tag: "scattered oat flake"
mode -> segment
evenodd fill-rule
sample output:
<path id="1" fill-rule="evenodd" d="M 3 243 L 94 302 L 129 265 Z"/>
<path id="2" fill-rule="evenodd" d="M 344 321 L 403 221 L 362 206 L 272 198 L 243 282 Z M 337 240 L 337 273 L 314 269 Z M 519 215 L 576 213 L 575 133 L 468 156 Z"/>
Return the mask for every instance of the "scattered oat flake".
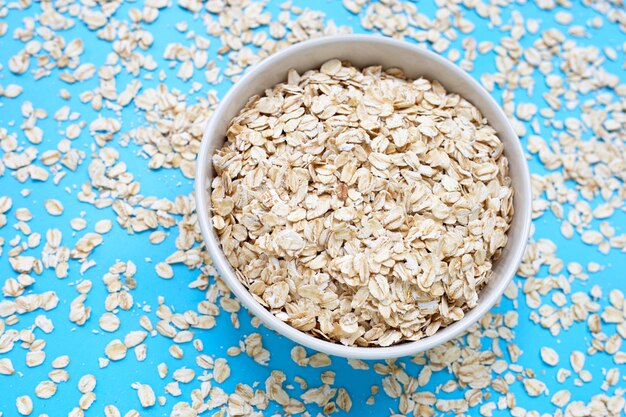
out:
<path id="1" fill-rule="evenodd" d="M 90 374 L 88 374 L 81 377 L 78 383 L 78 388 L 80 392 L 84 394 L 93 391 L 96 385 L 96 377 Z"/>
<path id="2" fill-rule="evenodd" d="M 219 358 L 215 360 L 213 372 L 215 381 L 221 383 L 225 381 L 230 375 L 230 368 L 225 358 Z"/>
<path id="3" fill-rule="evenodd" d="M 541 350 L 541 358 L 543 362 L 551 366 L 555 366 L 557 365 L 559 360 L 559 356 L 557 352 L 553 349 L 548 347 L 542 347 Z"/>
<path id="4" fill-rule="evenodd" d="M 26 365 L 29 367 L 35 367 L 41 365 L 44 361 L 46 356 L 44 351 L 31 351 L 26 354 Z"/>
<path id="5" fill-rule="evenodd" d="M 105 353 L 108 358 L 115 361 L 123 359 L 126 356 L 127 348 L 119 339 L 115 339 L 109 343 L 105 348 Z"/>
<path id="6" fill-rule="evenodd" d="M 52 381 L 42 381 L 36 386 L 35 391 L 35 395 L 39 398 L 46 399 L 50 398 L 55 395 L 57 389 L 57 385 Z"/>
<path id="7" fill-rule="evenodd" d="M 99 327 L 108 332 L 114 332 L 119 328 L 120 324 L 120 320 L 115 314 L 106 312 L 102 315 L 99 320 Z"/>
<path id="8" fill-rule="evenodd" d="M 541 395 L 546 389 L 545 383 L 533 378 L 523 379 L 523 386 L 526 391 L 531 397 L 535 397 Z"/>
<path id="9" fill-rule="evenodd" d="M 172 267 L 167 263 L 163 262 L 160 262 L 156 264 L 155 268 L 158 276 L 165 279 L 169 279 L 173 278 L 174 275 Z"/>
<path id="10" fill-rule="evenodd" d="M 45 201 L 45 208 L 47 212 L 51 215 L 56 216 L 58 216 L 62 214 L 64 209 L 62 203 L 58 200 L 54 199 L 50 199 Z"/>
<path id="11" fill-rule="evenodd" d="M 144 384 L 140 384 L 137 390 L 137 394 L 139 398 L 142 407 L 146 408 L 151 407 L 155 405 L 156 399 L 154 392 L 150 385 Z"/>
<path id="12" fill-rule="evenodd" d="M 573 351 L 570 356 L 570 363 L 574 372 L 579 373 L 581 372 L 584 366 L 585 362 L 585 356 L 583 352 L 579 351 Z"/>
<path id="13" fill-rule="evenodd" d="M 15 371 L 12 363 L 10 359 L 8 358 L 1 358 L 0 361 L 0 374 L 7 375 L 11 375 L 15 373 Z"/>
<path id="14" fill-rule="evenodd" d="M 22 415 L 27 416 L 31 414 L 33 410 L 33 405 L 32 400 L 29 396 L 26 395 L 17 397 L 16 401 L 16 405 L 18 413 Z"/>
<path id="15" fill-rule="evenodd" d="M 111 229 L 112 228 L 112 224 L 111 220 L 105 219 L 106 220 L 101 220 L 96 223 L 94 227 L 95 232 L 102 234 L 108 233 Z"/>
<path id="16" fill-rule="evenodd" d="M 70 359 L 68 355 L 64 355 L 56 358 L 52 361 L 52 367 L 58 369 L 65 368 L 70 363 Z"/>

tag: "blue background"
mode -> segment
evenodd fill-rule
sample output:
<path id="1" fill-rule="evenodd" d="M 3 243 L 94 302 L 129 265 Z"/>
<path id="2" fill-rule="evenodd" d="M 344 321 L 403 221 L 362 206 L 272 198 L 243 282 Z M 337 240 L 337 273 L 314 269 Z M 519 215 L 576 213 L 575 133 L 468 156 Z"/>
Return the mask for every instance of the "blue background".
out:
<path id="1" fill-rule="evenodd" d="M 33 415 L 63 416 L 76 406 L 81 395 L 76 386 L 80 376 L 91 373 L 97 377 L 96 401 L 85 415 L 101 416 L 106 405 L 115 404 L 123 414 L 133 408 L 144 416 L 166 416 L 177 401 L 189 401 L 191 390 L 199 387 L 199 381 L 180 385 L 183 393 L 178 399 L 166 394 L 167 404 L 143 411 L 131 383 L 139 381 L 151 385 L 157 395 L 161 395 L 174 370 L 186 365 L 201 375 L 202 371 L 195 363 L 196 352 L 190 343 L 181 345 L 185 355 L 178 361 L 167 352 L 172 341 L 159 335 L 147 338 L 147 360 L 138 363 L 131 349 L 125 359 L 100 370 L 97 362 L 108 342 L 139 328 L 139 316 L 146 314 L 156 323 L 157 296 L 165 295 L 165 304 L 177 312 L 192 310 L 204 299 L 204 292 L 186 288 L 201 272 L 174 264 L 175 277 L 169 281 L 156 277 L 154 266 L 175 251 L 176 227 L 169 229 L 167 239 L 160 245 L 149 244 L 147 232 L 130 235 L 115 222 L 115 214 L 111 208 L 99 209 L 76 200 L 80 185 L 89 180 L 87 168 L 91 159 L 93 141 L 86 127 L 71 146 L 86 152 L 86 159 L 76 172 L 69 171 L 57 187 L 49 180 L 44 183 L 19 183 L 8 170 L 0 180 L 0 194 L 13 198 L 13 208 L 7 213 L 8 223 L 0 232 L 5 241 L 0 263 L 0 281 L 16 275 L 8 263 L 9 240 L 20 233 L 13 228 L 16 208 L 28 207 L 35 217 L 28 224 L 42 235 L 42 244 L 25 254 L 39 256 L 47 228 L 59 228 L 63 233 L 62 244 L 70 247 L 100 219 L 112 219 L 115 225 L 91 256 L 98 264 L 81 276 L 78 263 L 71 260 L 69 278 L 58 280 L 52 271 L 46 270 L 26 292 L 56 291 L 60 299 L 59 307 L 48 312 L 38 311 L 20 316 L 19 323 L 6 328 L 23 329 L 32 325 L 37 315 L 44 314 L 54 322 L 56 328 L 49 336 L 35 329 L 36 337 L 46 339 L 46 362 L 32 369 L 25 366 L 26 351 L 17 344 L 10 353 L 0 355 L 11 359 L 18 373 L 11 376 L 0 375 L 0 410 L 7 416 L 16 416 L 15 397 L 29 394 L 35 403 Z M 250 384 L 260 380 L 262 388 L 272 369 L 281 369 L 296 388 L 287 391 L 296 398 L 301 391 L 293 380 L 295 376 L 303 376 L 312 387 L 321 385 L 320 372 L 330 369 L 337 373 L 335 387 L 346 387 L 354 403 L 350 414 L 380 416 L 397 411 L 398 400 L 387 397 L 381 388 L 374 405 L 365 405 L 372 385 L 380 385 L 383 377 L 371 369 L 367 371 L 353 370 L 343 358 L 333 358 L 330 368 L 300 368 L 288 357 L 294 343 L 263 328 L 254 329 L 246 310 L 239 313 L 241 328 L 236 330 L 231 326 L 229 313 L 223 312 L 217 317 L 217 327 L 206 331 L 194 330 L 195 336 L 204 342 L 204 353 L 228 358 L 232 374 L 221 386 L 229 394 L 239 382 Z M 79 93 L 96 86 L 98 77 L 69 86 L 58 79 L 58 70 L 48 77 L 35 81 L 30 73 L 17 77 L 8 70 L 7 60 L 25 45 L 12 38 L 13 31 L 22 24 L 22 19 L 40 12 L 39 3 L 25 10 L 12 10 L 5 19 L 10 29 L 0 40 L 0 85 L 21 84 L 25 91 L 16 99 L 0 98 L 0 127 L 17 133 L 20 145 L 31 146 L 19 128 L 21 102 L 28 99 L 36 107 L 48 110 L 48 118 L 37 122 L 44 132 L 44 141 L 37 147 L 39 153 L 56 147 L 61 131 L 69 122 L 57 123 L 52 116 L 61 105 L 68 104 L 88 123 L 99 115 L 78 99 Z M 519 325 L 515 330 L 515 342 L 523 352 L 518 364 L 534 370 L 552 393 L 564 388 L 572 390 L 572 400 L 588 401 L 593 395 L 602 393 L 603 370 L 617 366 L 624 375 L 626 366 L 615 364 L 610 356 L 601 352 L 588 358 L 585 366 L 593 375 L 593 380 L 581 387 L 574 386 L 572 376 L 562 385 L 555 380 L 559 366 L 570 370 L 569 355 L 573 350 L 586 351 L 592 339 L 584 322 L 575 324 L 556 337 L 528 319 L 530 313 L 521 291 L 518 300 Z M 605 306 L 610 288 L 626 289 L 623 274 L 626 269 L 626 255 L 615 250 L 604 256 L 595 248 L 581 243 L 579 234 L 567 241 L 559 232 L 560 221 L 547 211 L 535 224 L 534 239 L 548 238 L 558 245 L 557 255 L 565 262 L 598 262 L 606 268 L 590 276 L 589 281 L 574 280 L 571 291 L 589 292 L 593 284 L 600 284 L 604 291 L 599 303 Z M 177 196 L 191 194 L 193 182 L 173 169 L 150 170 L 135 144 L 120 145 L 121 134 L 146 122 L 130 105 L 121 112 L 122 129 L 108 145 L 120 150 L 120 159 L 141 184 L 141 195 L 174 200 Z M 113 335 L 99 331 L 98 318 L 105 312 L 104 299 L 107 293 L 101 277 L 116 260 L 132 260 L 137 266 L 137 288 L 132 291 L 135 303 L 152 306 L 152 313 L 145 313 L 137 307 L 130 311 L 119 311 L 122 326 Z M 185 84 L 175 76 L 179 66 L 172 69 L 162 57 L 168 42 L 190 43 L 173 25 L 184 20 L 201 35 L 205 33 L 201 20 L 193 18 L 192 14 L 174 5 L 161 11 L 156 23 L 145 25 L 156 37 L 149 51 L 160 66 L 150 80 L 142 78 L 144 89 L 158 84 L 158 71 L 165 70 L 167 86 L 189 91 L 191 83 Z M 623 69 L 624 55 L 619 45 L 626 38 L 616 25 L 605 19 L 602 29 L 587 28 L 590 37 L 575 40 L 581 45 L 612 46 L 618 49 L 618 61 L 603 64 L 606 69 L 626 80 Z M 62 32 L 67 41 L 80 36 L 86 44 L 80 63 L 103 64 L 111 47 L 78 21 L 74 28 Z M 53 358 L 69 354 L 71 362 L 67 369 L 71 376 L 68 382 L 59 384 L 57 394 L 47 401 L 34 397 L 35 385 L 47 378 Z M 231 358 L 225 352 L 228 347 L 237 345 L 246 335 L 257 331 L 263 335 L 264 346 L 272 352 L 269 366 L 259 365 L 244 354 Z M 364 33 L 358 17 L 347 11 L 339 1 L 299 1 L 293 3 L 322 11 L 338 25 L 350 26 L 355 33 Z M 92 308 L 90 320 L 82 327 L 68 321 L 70 303 L 77 295 L 74 284 L 89 278 L 94 284 L 85 304 Z M 503 7 L 502 20 L 507 23 L 513 10 L 541 21 L 541 28 L 554 27 L 566 32 L 566 28 L 555 22 L 554 12 L 541 11 L 534 3 Z M 477 26 L 471 34 L 478 42 L 488 40 L 497 44 L 507 33 L 496 30 L 474 12 L 463 9 L 466 17 Z M 511 386 L 520 406 L 551 414 L 556 410 L 546 395 L 530 399 L 520 381 Z M 472 75 L 479 80 L 482 73 L 495 73 L 494 51 L 477 57 Z M 553 347 L 562 356 L 558 367 L 549 367 L 540 362 L 539 349 L 543 345 Z M 576 23 L 585 26 L 590 18 L 601 15 L 590 8 L 576 3 L 570 10 Z M 536 78 L 535 92 L 529 99 L 519 90 L 515 99 L 533 101 L 541 108 L 546 106 L 540 95 L 547 89 L 542 79 Z M 66 210 L 61 217 L 50 217 L 42 205 L 49 197 L 63 201 Z M 429 383 L 419 391 L 433 391 L 453 377 L 446 369 L 434 374 Z M 196 70 L 193 80 L 223 96 L 232 83 L 226 80 L 215 86 L 207 85 L 202 72 Z M 68 222 L 83 212 L 89 224 L 83 232 L 73 232 Z M 432 0 L 416 2 L 420 12 L 433 18 L 437 8 Z M 213 37 L 209 59 L 217 59 L 218 66 L 226 68 L 227 59 L 215 55 L 220 41 Z M 417 376 L 420 367 L 406 358 L 397 361 L 411 376 Z M 610 220 L 619 233 L 624 232 L 625 216 L 621 211 Z M 141 6 L 135 2 L 122 6 L 115 14 L 116 19 L 128 19 L 128 9 Z M 161 381 L 155 368 L 162 362 L 168 363 L 171 375 Z M 529 162 L 532 173 L 545 174 L 546 170 L 535 157 Z M 117 78 L 117 87 L 120 92 L 131 77 L 123 71 Z M 511 300 L 505 300 L 492 312 L 505 313 L 513 307 Z M 59 88 L 67 88 L 73 95 L 69 102 L 59 99 Z M 520 42 L 527 48 L 539 35 L 526 34 Z M 557 118 L 578 117 L 578 110 L 557 112 Z M 438 398 L 462 398 L 463 390 L 450 394 L 439 392 Z M 279 13 L 278 3 L 271 2 L 266 8 L 275 16 Z M 206 96 L 206 89 L 189 94 L 188 102 L 194 103 L 194 96 Z M 541 134 L 547 141 L 553 132 L 542 124 Z M 615 333 L 615 325 L 604 325 L 607 336 Z M 310 403 L 307 408 L 314 416 L 320 409 Z M 24 187 L 31 190 L 30 196 L 22 197 L 20 192 Z M 548 274 L 544 267 L 536 278 L 546 278 Z M 104 109 L 101 114 L 111 118 L 115 113 Z M 509 415 L 509 410 L 497 411 L 493 415 Z M 482 349 L 490 350 L 490 341 L 486 339 Z M 277 405 L 271 402 L 269 410 L 279 412 Z M 450 46 L 460 48 L 460 38 Z M 478 415 L 478 409 L 471 409 L 469 415 Z M 493 401 L 501 395 L 493 393 Z M 500 100 L 500 91 L 493 93 Z M 621 376 L 619 385 L 626 385 Z"/>

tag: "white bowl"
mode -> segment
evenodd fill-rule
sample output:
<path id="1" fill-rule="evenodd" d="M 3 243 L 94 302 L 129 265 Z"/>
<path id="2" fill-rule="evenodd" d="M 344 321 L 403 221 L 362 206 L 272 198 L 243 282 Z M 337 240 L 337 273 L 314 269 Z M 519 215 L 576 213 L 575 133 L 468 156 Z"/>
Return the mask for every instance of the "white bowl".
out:
<path id="1" fill-rule="evenodd" d="M 210 119 L 204 135 L 197 160 L 195 192 L 198 219 L 208 251 L 219 274 L 245 307 L 260 319 L 268 327 L 302 345 L 328 354 L 359 359 L 384 359 L 415 354 L 433 347 L 460 335 L 486 313 L 496 303 L 516 272 L 528 238 L 531 221 L 531 191 L 530 178 L 522 147 L 506 116 L 488 92 L 466 73 L 443 57 L 415 45 L 384 37 L 367 35 L 343 35 L 321 38 L 299 43 L 273 55 L 256 65 L 232 87 Z M 211 158 L 214 152 L 223 146 L 228 125 L 253 95 L 262 94 L 264 90 L 286 80 L 287 71 L 294 67 L 299 73 L 320 67 L 323 62 L 334 58 L 347 60 L 357 67 L 376 65 L 402 68 L 409 78 L 423 77 L 438 81 L 450 92 L 457 93 L 475 105 L 497 132 L 504 145 L 504 153 L 508 159 L 514 195 L 514 214 L 508 236 L 508 242 L 499 260 L 494 263 L 494 274 L 480 292 L 478 305 L 467 312 L 461 320 L 441 329 L 433 335 L 420 340 L 387 347 L 352 347 L 326 341 L 298 330 L 283 322 L 256 301 L 238 279 L 233 269 L 222 252 L 218 237 L 212 225 L 210 207 L 210 187 L 214 172 Z"/>

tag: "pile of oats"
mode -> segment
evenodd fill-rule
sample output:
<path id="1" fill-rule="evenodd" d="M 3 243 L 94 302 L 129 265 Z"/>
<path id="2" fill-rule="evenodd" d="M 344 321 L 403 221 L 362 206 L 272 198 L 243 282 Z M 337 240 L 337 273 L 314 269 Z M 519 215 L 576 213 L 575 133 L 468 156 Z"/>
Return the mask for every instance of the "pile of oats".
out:
<path id="1" fill-rule="evenodd" d="M 267 90 L 262 97 L 253 96 L 228 128 L 226 145 L 212 157 L 216 172 L 211 194 L 213 219 L 225 255 L 255 299 L 281 319 L 299 330 L 346 345 L 383 346 L 421 339 L 462 318 L 467 310 L 477 305 L 480 289 L 492 275 L 492 264 L 500 256 L 513 213 L 513 194 L 501 140 L 476 107 L 458 95 L 447 93 L 441 83 L 424 79 L 410 80 L 399 70 L 373 66 L 361 70 L 335 59 L 301 75 L 291 69 L 286 82 Z"/>

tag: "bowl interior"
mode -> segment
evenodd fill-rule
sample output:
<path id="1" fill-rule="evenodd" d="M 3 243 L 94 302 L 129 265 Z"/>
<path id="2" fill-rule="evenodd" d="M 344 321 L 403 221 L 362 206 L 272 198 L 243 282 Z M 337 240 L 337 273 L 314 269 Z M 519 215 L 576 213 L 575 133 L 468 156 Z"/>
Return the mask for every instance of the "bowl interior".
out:
<path id="1" fill-rule="evenodd" d="M 318 39 L 297 44 L 270 57 L 254 67 L 233 87 L 223 100 L 209 122 L 198 157 L 196 181 L 196 194 L 198 216 L 207 247 L 217 270 L 243 304 L 269 327 L 308 347 L 334 355 L 367 359 L 378 359 L 409 355 L 431 348 L 460 334 L 475 322 L 494 305 L 512 278 L 521 259 L 529 232 L 531 208 L 530 179 L 522 148 L 504 113 L 490 95 L 470 76 L 444 58 L 417 46 L 383 37 L 366 35 L 345 35 Z M 504 145 L 504 152 L 509 161 L 510 176 L 515 193 L 513 202 L 515 211 L 508 235 L 508 242 L 499 260 L 494 263 L 494 275 L 481 291 L 479 304 L 467 313 L 463 319 L 440 330 L 434 335 L 418 341 L 405 343 L 389 347 L 348 347 L 325 341 L 299 331 L 284 323 L 255 301 L 236 277 L 234 271 L 222 253 L 218 238 L 211 224 L 209 204 L 210 185 L 214 174 L 211 158 L 214 151 L 222 147 L 230 120 L 237 114 L 252 95 L 263 94 L 264 90 L 286 80 L 287 71 L 292 68 L 301 73 L 307 70 L 318 68 L 326 61 L 335 58 L 347 60 L 357 67 L 381 65 L 385 68 L 396 67 L 403 69 L 409 79 L 423 77 L 440 82 L 448 92 L 457 93 L 475 105 L 497 132 Z"/>

